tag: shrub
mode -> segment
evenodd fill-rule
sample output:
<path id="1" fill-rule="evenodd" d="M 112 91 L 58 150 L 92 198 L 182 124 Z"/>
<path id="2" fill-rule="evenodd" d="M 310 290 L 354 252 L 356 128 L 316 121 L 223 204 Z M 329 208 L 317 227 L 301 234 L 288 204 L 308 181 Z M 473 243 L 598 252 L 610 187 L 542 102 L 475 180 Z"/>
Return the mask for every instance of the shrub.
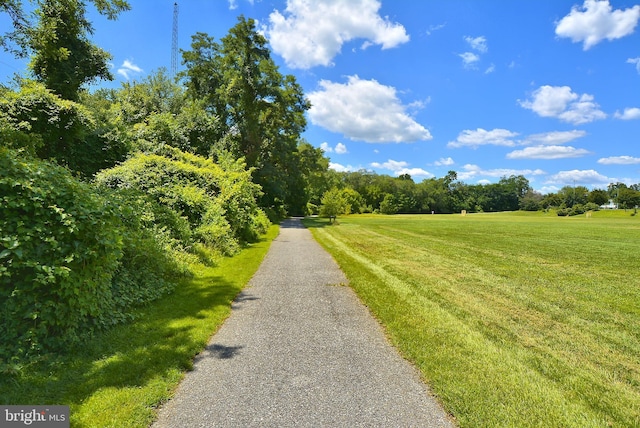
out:
<path id="1" fill-rule="evenodd" d="M 256 205 L 256 197 L 260 188 L 251 182 L 250 173 L 240 161 L 228 161 L 225 170 L 210 159 L 187 153 L 165 145 L 154 154 L 138 153 L 120 166 L 98 173 L 96 183 L 100 186 L 113 189 L 133 189 L 146 198 L 147 202 L 144 215 L 151 216 L 160 227 L 164 227 L 180 246 L 188 248 L 198 241 L 212 246 L 224 254 L 234 254 L 241 242 L 253 240 L 266 231 L 263 214 Z"/>
<path id="2" fill-rule="evenodd" d="M 132 309 L 156 299 L 172 291 L 175 287 L 176 279 L 189 274 L 188 266 L 180 261 L 174 245 L 174 239 L 168 234 L 166 229 L 157 226 L 148 201 L 140 193 L 130 189 L 109 192 L 106 196 L 118 206 L 118 214 L 122 223 L 123 255 L 120 259 L 112 280 L 112 291 L 114 307 L 108 323 L 113 324 L 136 317 Z"/>
<path id="3" fill-rule="evenodd" d="M 0 148 L 0 309 L 3 321 L 0 325 L 0 355 L 7 358 L 11 356 L 32 356 L 44 351 L 57 349 L 80 338 L 107 318 L 113 306 L 111 281 L 123 249 L 115 207 L 105 199 L 96 194 L 90 186 L 75 179 L 67 169 L 45 161 L 19 158 L 14 150 Z"/>
<path id="4" fill-rule="evenodd" d="M 110 157 L 113 148 L 106 145 L 95 133 L 96 123 L 89 110 L 79 103 L 62 99 L 41 84 L 29 81 L 19 92 L 6 92 L 0 99 L 0 115 L 4 124 L 3 128 L 29 136 L 30 139 L 14 140 L 13 144 L 4 143 L 5 146 L 27 145 L 28 150 L 33 151 L 42 159 L 54 159 L 59 163 L 85 175 L 90 176 L 105 165 L 105 158 Z"/>

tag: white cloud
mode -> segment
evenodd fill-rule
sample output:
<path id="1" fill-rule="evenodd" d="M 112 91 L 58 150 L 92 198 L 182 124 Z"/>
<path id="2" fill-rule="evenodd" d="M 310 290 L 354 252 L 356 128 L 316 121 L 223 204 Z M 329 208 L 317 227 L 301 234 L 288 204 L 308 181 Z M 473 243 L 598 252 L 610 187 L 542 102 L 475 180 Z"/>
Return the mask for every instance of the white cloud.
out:
<path id="1" fill-rule="evenodd" d="M 628 58 L 626 62 L 631 64 L 635 64 L 637 72 L 640 74 L 640 57 L 636 57 L 638 58 Z"/>
<path id="2" fill-rule="evenodd" d="M 465 68 L 473 68 L 475 67 L 475 63 L 479 61 L 480 57 L 476 54 L 471 52 L 467 52 L 457 55 L 462 58 L 463 64 Z"/>
<path id="3" fill-rule="evenodd" d="M 627 165 L 640 164 L 640 158 L 628 156 L 624 155 L 625 156 L 619 156 L 603 158 L 599 159 L 597 162 L 604 165 Z"/>
<path id="4" fill-rule="evenodd" d="M 330 153 L 343 154 L 347 154 L 348 152 L 346 145 L 342 143 L 336 143 L 338 144 L 334 148 L 330 146 L 327 142 L 323 142 L 322 144 L 321 142 L 320 148 L 326 153 Z"/>
<path id="5" fill-rule="evenodd" d="M 615 118 L 625 120 L 635 120 L 640 119 L 640 108 L 625 108 L 623 113 L 617 112 L 614 115 Z"/>
<path id="6" fill-rule="evenodd" d="M 392 171 L 395 176 L 399 176 L 404 174 L 408 174 L 414 177 L 434 177 L 433 174 L 421 168 L 409 168 L 409 164 L 404 161 L 397 161 L 390 159 L 386 162 L 382 163 L 375 162 L 370 164 L 371 168 L 383 169 Z"/>
<path id="7" fill-rule="evenodd" d="M 329 165 L 329 169 L 333 170 L 337 172 L 352 172 L 358 170 L 358 168 L 356 168 L 351 165 L 347 165 L 345 166 L 341 164 L 337 163 L 330 162 Z"/>
<path id="8" fill-rule="evenodd" d="M 594 102 L 594 96 L 587 94 L 579 95 L 573 92 L 569 86 L 555 86 L 543 85 L 533 92 L 533 100 L 519 101 L 522 107 L 533 111 L 543 117 L 553 117 L 574 124 L 582 124 L 605 118 L 608 116 L 599 109 L 599 105 Z"/>
<path id="9" fill-rule="evenodd" d="M 383 49 L 388 49 L 410 41 L 405 29 L 401 24 L 391 22 L 388 18 L 378 15 L 381 4 L 378 0 L 288 0 L 284 15 L 276 10 L 269 15 L 269 26 L 264 29 L 273 50 L 284 58 L 289 67 L 306 69 L 319 65 L 330 66 L 334 57 L 340 52 L 343 44 L 355 39 L 364 39 L 363 49 L 373 44 L 381 45 Z"/>
<path id="10" fill-rule="evenodd" d="M 446 26 L 446 22 L 442 24 L 434 25 L 430 25 L 428 31 L 427 29 L 426 33 L 428 36 L 432 34 L 434 32 L 444 28 Z"/>
<path id="11" fill-rule="evenodd" d="M 483 36 L 476 37 L 474 38 L 469 36 L 465 36 L 464 39 L 470 46 L 473 49 L 479 51 L 477 52 L 485 53 L 488 51 L 487 42 L 485 37 Z"/>
<path id="12" fill-rule="evenodd" d="M 230 10 L 234 10 L 238 7 L 236 1 L 237 0 L 229 0 L 229 8 Z"/>
<path id="13" fill-rule="evenodd" d="M 333 152 L 333 148 L 326 142 L 322 142 L 324 143 L 321 143 L 320 147 L 325 153 L 329 153 Z"/>
<path id="14" fill-rule="evenodd" d="M 489 74 L 494 72 L 495 70 L 495 64 L 492 63 L 485 71 L 485 74 Z"/>
<path id="15" fill-rule="evenodd" d="M 498 178 L 521 175 L 526 176 L 546 175 L 546 172 L 540 169 L 531 170 L 529 169 L 522 170 L 510 169 L 495 169 L 485 170 L 476 165 L 470 164 L 463 165 L 463 171 L 457 173 L 457 178 L 462 181 L 473 179 L 479 177 L 487 177 Z"/>
<path id="16" fill-rule="evenodd" d="M 477 148 L 482 145 L 514 146 L 515 144 L 511 139 L 519 134 L 505 129 L 494 129 L 490 131 L 479 128 L 476 130 L 465 130 L 461 132 L 456 140 L 448 143 L 446 147 L 455 148 L 466 147 Z"/>
<path id="17" fill-rule="evenodd" d="M 557 145 L 566 143 L 585 136 L 587 135 L 587 131 L 577 130 L 570 131 L 554 131 L 545 133 L 533 134 L 529 136 L 524 140 L 524 144 L 553 145 Z"/>
<path id="18" fill-rule="evenodd" d="M 395 175 L 398 176 L 406 174 L 410 175 L 412 178 L 415 177 L 433 178 L 435 175 L 421 168 L 406 168 L 394 172 Z"/>
<path id="19" fill-rule="evenodd" d="M 594 170 L 573 170 L 569 171 L 561 171 L 556 174 L 549 177 L 547 184 L 556 183 L 572 184 L 575 183 L 583 185 L 587 185 L 608 184 L 614 180 L 603 175 Z"/>
<path id="20" fill-rule="evenodd" d="M 122 65 L 117 71 L 118 74 L 122 76 L 128 81 L 132 76 L 143 72 L 143 70 L 139 67 L 130 61 L 129 60 L 125 60 Z"/>
<path id="21" fill-rule="evenodd" d="M 430 132 L 416 121 L 406 112 L 407 108 L 398 98 L 395 88 L 383 85 L 374 80 L 364 80 L 356 76 L 349 76 L 346 84 L 336 83 L 325 80 L 319 82 L 321 89 L 307 94 L 312 106 L 308 113 L 312 123 L 332 131 L 341 133 L 351 140 L 358 140 L 372 143 L 425 141 L 432 139 Z"/>
<path id="22" fill-rule="evenodd" d="M 347 154 L 348 152 L 346 145 L 345 145 L 342 143 L 338 143 L 335 148 L 335 152 L 338 154 Z"/>
<path id="23" fill-rule="evenodd" d="M 395 171 L 400 170 L 405 168 L 409 165 L 407 162 L 403 161 L 397 161 L 389 159 L 387 162 L 381 163 L 375 162 L 371 163 L 371 166 L 375 168 L 385 169 Z"/>
<path id="24" fill-rule="evenodd" d="M 506 159 L 560 159 L 581 157 L 590 153 L 587 149 L 579 149 L 569 146 L 545 145 L 531 146 L 521 150 L 516 150 L 506 155 Z"/>
<path id="25" fill-rule="evenodd" d="M 614 40 L 632 34 L 640 18 L 640 6 L 637 5 L 627 9 L 613 10 L 608 0 L 585 0 L 583 6 L 574 6 L 569 14 L 558 22 L 555 31 L 557 36 L 570 38 L 574 42 L 583 42 L 583 49 L 587 50 L 603 40 Z"/>
<path id="26" fill-rule="evenodd" d="M 434 162 L 434 165 L 437 166 L 450 166 L 455 164 L 454 160 L 450 157 L 446 158 L 440 158 L 438 161 Z"/>

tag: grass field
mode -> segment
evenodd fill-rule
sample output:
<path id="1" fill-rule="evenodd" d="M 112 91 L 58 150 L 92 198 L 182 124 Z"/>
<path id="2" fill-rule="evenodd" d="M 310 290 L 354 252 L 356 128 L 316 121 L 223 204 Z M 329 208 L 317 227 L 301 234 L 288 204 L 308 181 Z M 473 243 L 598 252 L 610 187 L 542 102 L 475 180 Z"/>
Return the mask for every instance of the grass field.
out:
<path id="1" fill-rule="evenodd" d="M 81 347 L 40 365 L 27 367 L 17 374 L 0 377 L 0 404 L 41 405 L 45 404 L 70 405 L 71 427 L 131 427 L 146 428 L 154 420 L 156 408 L 169 398 L 186 371 L 191 368 L 193 359 L 206 345 L 209 339 L 230 313 L 232 301 L 247 283 L 259 266 L 279 229 L 274 225 L 264 239 L 231 258 L 222 258 L 216 266 L 193 265 L 194 277 L 181 282 L 174 293 L 145 307 L 136 321 L 115 328 L 88 341 Z"/>
<path id="2" fill-rule="evenodd" d="M 621 212 L 595 212 L 592 218 L 519 213 L 404 216 L 351 216 L 340 218 L 338 226 L 329 226 L 326 220 L 312 219 L 305 220 L 319 242 L 331 252 L 347 275 L 351 285 L 385 328 L 391 341 L 419 370 L 449 412 L 465 427 L 640 427 L 640 279 L 638 275 L 640 248 L 640 218 Z"/>

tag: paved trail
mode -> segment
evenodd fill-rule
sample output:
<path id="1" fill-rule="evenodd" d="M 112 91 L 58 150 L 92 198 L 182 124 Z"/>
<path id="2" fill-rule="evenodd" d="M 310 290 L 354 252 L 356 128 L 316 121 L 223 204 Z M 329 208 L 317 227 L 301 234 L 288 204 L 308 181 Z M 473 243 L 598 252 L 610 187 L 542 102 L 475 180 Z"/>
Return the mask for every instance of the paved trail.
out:
<path id="1" fill-rule="evenodd" d="M 194 367 L 181 384 L 175 397 L 162 408 L 154 428 L 227 427 L 354 427 L 358 426 L 401 427 L 454 427 L 449 418 L 430 395 L 417 373 L 387 342 L 381 329 L 349 287 L 331 285 L 346 283 L 346 279 L 332 258 L 314 240 L 297 218 L 282 223 L 281 231 L 256 274 L 234 304 L 232 314 L 196 361 Z"/>

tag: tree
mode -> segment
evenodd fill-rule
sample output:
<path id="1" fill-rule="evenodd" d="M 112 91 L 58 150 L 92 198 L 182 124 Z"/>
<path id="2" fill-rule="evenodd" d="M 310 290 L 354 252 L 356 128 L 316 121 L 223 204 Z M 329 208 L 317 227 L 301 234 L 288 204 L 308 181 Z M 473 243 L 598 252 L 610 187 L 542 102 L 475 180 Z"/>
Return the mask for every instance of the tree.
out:
<path id="1" fill-rule="evenodd" d="M 393 194 L 387 193 L 384 197 L 383 201 L 380 204 L 380 213 L 385 214 L 395 214 L 401 209 L 401 204 L 397 197 Z"/>
<path id="2" fill-rule="evenodd" d="M 529 190 L 520 200 L 520 209 L 526 211 L 537 211 L 541 208 L 542 204 L 543 196 L 539 193 L 533 190 Z"/>
<path id="3" fill-rule="evenodd" d="M 564 186 L 558 193 L 558 194 L 562 200 L 564 205 L 569 208 L 573 207 L 575 205 L 585 205 L 588 201 L 589 190 L 583 186 L 577 186 L 573 187 L 569 186 Z"/>
<path id="4" fill-rule="evenodd" d="M 213 38 L 203 33 L 197 33 L 192 39 L 191 51 L 183 52 L 183 62 L 187 67 L 183 75 L 186 79 L 187 93 L 191 98 L 204 100 L 208 112 L 219 118 L 223 137 L 217 142 L 217 149 L 244 158 L 249 168 L 254 168 L 253 178 L 263 189 L 262 206 L 276 210 L 287 209 L 294 205 L 304 183 L 300 176 L 297 153 L 300 136 L 306 126 L 305 111 L 311 107 L 294 77 L 290 75 L 283 76 L 271 58 L 266 39 L 257 32 L 254 20 L 240 16 L 237 23 L 219 43 L 214 42 Z"/>
<path id="5" fill-rule="evenodd" d="M 588 197 L 588 201 L 594 203 L 599 206 L 606 204 L 609 200 L 609 196 L 607 192 L 605 190 L 599 189 L 595 189 L 590 192 Z"/>
<path id="6" fill-rule="evenodd" d="M 339 189 L 334 187 L 326 192 L 323 196 L 321 202 L 320 214 L 322 217 L 326 217 L 330 219 L 330 223 L 334 219 L 340 214 L 344 214 L 347 207 L 347 202 L 344 197 L 343 192 Z"/>
<path id="7" fill-rule="evenodd" d="M 618 198 L 619 207 L 626 209 L 635 207 L 640 205 L 640 192 L 628 187 L 624 186 L 625 187 L 620 187 L 617 200 Z"/>

